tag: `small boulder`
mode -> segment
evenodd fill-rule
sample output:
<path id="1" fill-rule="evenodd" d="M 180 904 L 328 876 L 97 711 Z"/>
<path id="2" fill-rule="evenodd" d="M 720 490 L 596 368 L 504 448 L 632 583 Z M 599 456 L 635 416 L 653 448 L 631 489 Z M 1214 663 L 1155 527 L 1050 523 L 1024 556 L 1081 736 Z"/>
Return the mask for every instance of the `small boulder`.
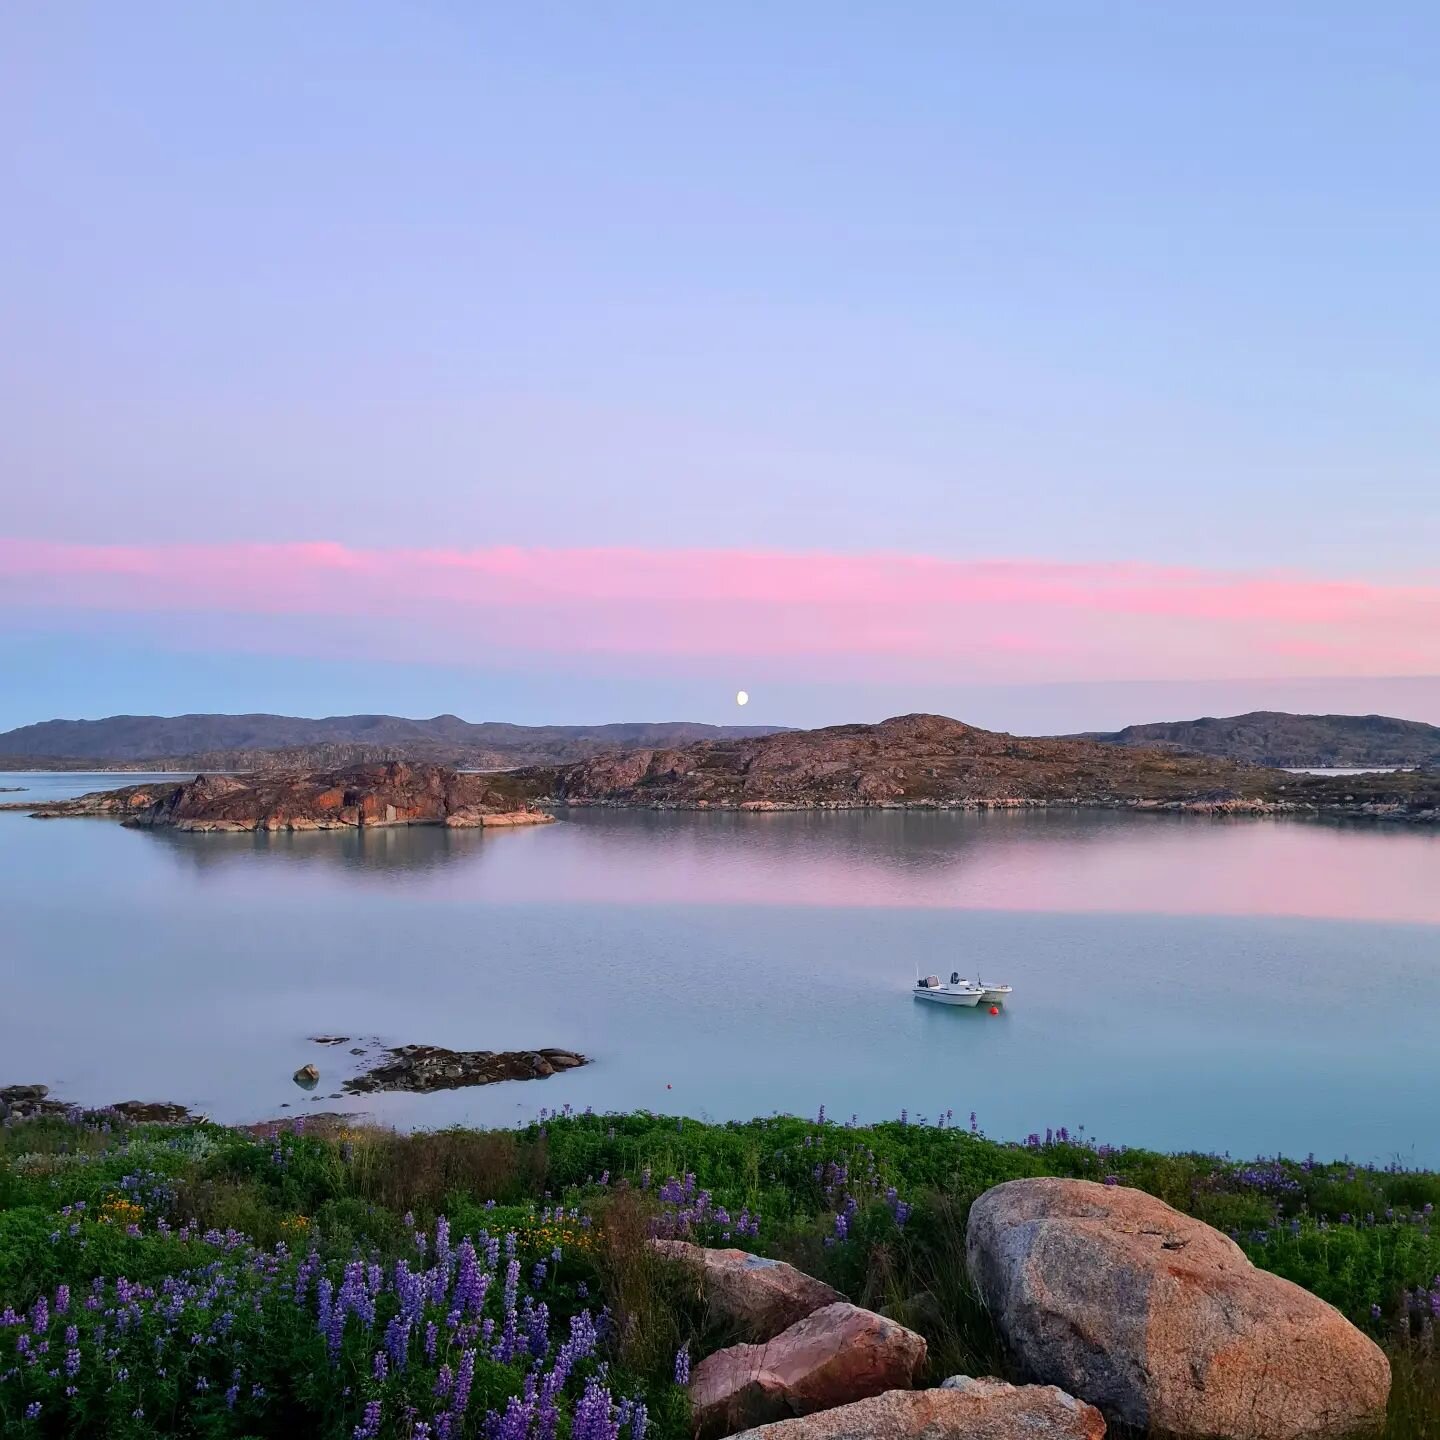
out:
<path id="1" fill-rule="evenodd" d="M 1052 1386 L 1013 1386 L 998 1380 L 955 1377 L 939 1389 L 892 1391 L 813 1415 L 780 1421 L 747 1431 L 736 1440 L 1017 1440 L 1103 1440 L 1106 1422 L 1097 1410 Z"/>
<path id="2" fill-rule="evenodd" d="M 1076 1180 L 1034 1179 L 1001 1183 L 973 1204 L 967 1228 L 967 1256 L 974 1285 L 1026 1374 L 1061 1386 L 1126 1425 L 1181 1437 L 1225 1437 L 1229 1440 L 1302 1440 L 1343 1435 L 1383 1420 L 1390 1383 L 1389 1365 L 1382 1351 L 1332 1307 L 1288 1280 L 1255 1268 L 1236 1244 L 1219 1232 L 1140 1191 Z"/>
<path id="3" fill-rule="evenodd" d="M 811 1414 L 896 1389 L 909 1389 L 926 1357 L 926 1342 L 921 1336 L 874 1313 L 842 1302 L 821 1308 L 766 1343 L 736 1345 L 711 1354 L 695 1365 L 689 1389 L 692 1417 L 698 1436 L 715 1437 L 791 1416 Z"/>
<path id="4" fill-rule="evenodd" d="M 304 1089 L 312 1089 L 318 1084 L 320 1076 L 317 1068 L 312 1064 L 306 1064 L 298 1069 L 292 1077 L 295 1084 Z"/>
<path id="5" fill-rule="evenodd" d="M 733 1248 L 715 1249 L 675 1240 L 656 1240 L 651 1242 L 657 1252 L 694 1270 L 711 1309 L 750 1341 L 766 1341 L 822 1307 L 844 1301 L 844 1296 L 830 1286 L 785 1263 Z"/>

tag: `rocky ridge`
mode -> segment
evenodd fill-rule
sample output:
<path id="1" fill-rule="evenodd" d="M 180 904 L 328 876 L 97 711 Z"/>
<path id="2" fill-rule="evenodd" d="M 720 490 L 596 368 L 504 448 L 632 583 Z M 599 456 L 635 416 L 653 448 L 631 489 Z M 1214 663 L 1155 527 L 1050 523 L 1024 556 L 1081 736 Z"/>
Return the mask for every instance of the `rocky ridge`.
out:
<path id="1" fill-rule="evenodd" d="M 1026 738 L 979 729 L 945 717 L 919 714 L 893 718 L 875 725 L 850 725 L 599 757 L 567 766 L 521 770 L 505 778 L 520 794 L 561 804 L 755 811 L 825 808 L 1016 808 L 1073 804 L 1214 814 L 1319 814 L 1432 822 L 1440 818 L 1440 775 L 1382 775 L 1343 778 L 1303 776 L 1170 750 L 1122 747 L 1083 739 Z"/>

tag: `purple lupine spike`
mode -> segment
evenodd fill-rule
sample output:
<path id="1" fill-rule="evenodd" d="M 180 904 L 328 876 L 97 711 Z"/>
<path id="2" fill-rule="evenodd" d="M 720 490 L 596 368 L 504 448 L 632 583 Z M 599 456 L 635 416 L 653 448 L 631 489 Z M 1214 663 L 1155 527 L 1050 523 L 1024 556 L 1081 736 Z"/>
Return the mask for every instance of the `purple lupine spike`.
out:
<path id="1" fill-rule="evenodd" d="M 571 1430 L 572 1440 L 617 1440 L 618 1426 L 615 1420 L 610 1392 L 593 1377 L 586 1385 L 584 1393 L 574 1407 Z"/>
<path id="2" fill-rule="evenodd" d="M 491 1412 L 494 1421 L 493 1428 L 487 1422 L 486 1431 L 495 1440 L 526 1440 L 529 1434 L 532 1417 L 532 1409 L 516 1396 L 510 1396 L 503 1415 L 496 1416 Z"/>
<path id="3" fill-rule="evenodd" d="M 374 1400 L 367 1403 L 361 1424 L 355 1427 L 353 1431 L 354 1440 L 376 1440 L 379 1435 L 383 1412 L 383 1401 Z"/>
<path id="4" fill-rule="evenodd" d="M 471 1387 L 473 1383 L 476 1359 L 476 1350 L 467 1349 L 462 1352 L 460 1364 L 456 1376 L 450 1406 L 451 1412 L 458 1417 L 463 1417 L 468 1403 Z"/>

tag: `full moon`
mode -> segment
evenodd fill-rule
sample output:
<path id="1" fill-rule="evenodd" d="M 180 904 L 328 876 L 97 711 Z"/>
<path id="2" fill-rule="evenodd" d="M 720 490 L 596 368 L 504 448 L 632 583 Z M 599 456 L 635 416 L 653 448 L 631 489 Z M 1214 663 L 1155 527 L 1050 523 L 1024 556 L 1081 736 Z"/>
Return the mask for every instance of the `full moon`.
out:
<path id="1" fill-rule="evenodd" d="M 746 705 L 749 700 L 748 692 L 742 689 L 738 691 L 735 698 L 737 705 L 742 706 Z"/>

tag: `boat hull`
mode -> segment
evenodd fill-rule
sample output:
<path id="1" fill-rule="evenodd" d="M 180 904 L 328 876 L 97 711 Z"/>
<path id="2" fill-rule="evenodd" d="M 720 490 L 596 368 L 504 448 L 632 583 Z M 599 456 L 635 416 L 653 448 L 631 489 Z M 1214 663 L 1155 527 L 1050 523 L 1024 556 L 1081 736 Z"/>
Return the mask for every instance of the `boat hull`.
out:
<path id="1" fill-rule="evenodd" d="M 1012 993 L 1012 987 L 1005 986 L 997 988 L 984 990 L 982 998 L 986 1004 L 1002 1003 L 1008 1000 Z"/>
<path id="2" fill-rule="evenodd" d="M 978 1005 L 982 997 L 979 991 L 966 992 L 952 991 L 940 989 L 923 989 L 917 988 L 913 993 L 916 999 L 933 1003 L 953 1006 L 974 1007 Z"/>

